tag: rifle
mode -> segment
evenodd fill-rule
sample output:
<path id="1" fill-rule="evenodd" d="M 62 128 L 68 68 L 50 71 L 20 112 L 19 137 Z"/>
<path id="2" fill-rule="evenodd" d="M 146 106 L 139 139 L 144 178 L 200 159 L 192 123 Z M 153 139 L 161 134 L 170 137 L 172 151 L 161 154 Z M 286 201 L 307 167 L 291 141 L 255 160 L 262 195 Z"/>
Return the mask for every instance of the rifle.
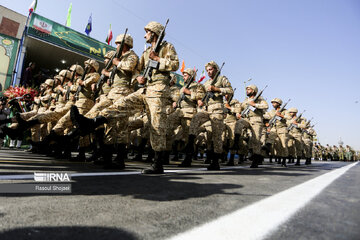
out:
<path id="1" fill-rule="evenodd" d="M 232 91 L 234 92 L 232 96 L 231 94 L 231 96 L 228 101 L 227 100 L 229 107 L 232 100 L 236 90 L 236 88 Z M 230 114 L 230 109 L 226 108 L 225 109 L 225 113 Z"/>
<path id="2" fill-rule="evenodd" d="M 77 100 L 79 99 L 79 95 L 83 88 L 83 85 L 79 85 L 75 94 L 76 101 Z M 84 80 L 88 70 L 90 69 L 90 66 L 88 65 L 86 65 L 84 71 L 83 75 L 81 77 L 82 82 Z"/>
<path id="3" fill-rule="evenodd" d="M 205 96 L 203 97 L 202 101 L 206 106 L 207 104 L 211 97 L 211 99 L 216 95 L 211 91 L 207 91 Z M 220 68 L 215 75 L 211 83 L 211 86 L 213 86 L 217 83 L 218 79 L 218 78 L 223 67 L 225 63 L 226 62 L 223 62 Z"/>
<path id="4" fill-rule="evenodd" d="M 289 127 L 288 126 L 287 130 L 290 131 L 295 127 L 297 127 L 295 124 L 291 123 Z M 301 118 L 303 114 L 306 110 L 304 110 L 295 120 L 295 122 L 298 122 L 300 118 Z"/>
<path id="5" fill-rule="evenodd" d="M 185 88 L 189 89 L 190 86 L 193 81 L 194 81 L 195 77 L 196 74 L 198 70 L 196 70 L 191 76 L 188 82 L 185 87 Z M 183 91 L 180 96 L 180 97 L 176 103 L 176 105 L 174 109 L 178 108 L 179 107 L 180 107 L 181 102 L 185 99 L 185 95 Z"/>
<path id="6" fill-rule="evenodd" d="M 271 129 L 274 125 L 277 120 L 279 120 L 280 122 L 281 118 L 282 117 L 277 116 L 276 113 L 276 112 L 280 112 L 280 113 L 284 110 L 286 106 L 289 102 L 292 99 L 290 99 L 284 104 L 283 104 L 279 110 L 280 111 L 276 111 L 275 114 L 275 115 L 269 122 L 268 130 L 269 129 Z"/>
<path id="7" fill-rule="evenodd" d="M 109 69 L 112 65 L 112 61 L 114 58 L 120 58 L 122 55 L 123 50 L 125 42 L 125 39 L 128 29 L 126 28 L 123 39 L 123 41 L 122 41 L 120 46 L 118 50 L 114 56 L 111 60 L 111 61 L 108 62 L 110 62 L 110 66 Z M 113 81 L 117 70 L 117 66 L 113 66 L 112 71 L 111 69 L 110 82 L 110 87 L 113 83 Z"/>
<path id="8" fill-rule="evenodd" d="M 70 88 L 68 85 L 67 91 L 65 96 L 65 100 L 68 101 L 70 96 Z M 78 64 L 77 62 L 75 66 L 75 71 L 73 71 L 73 73 L 72 77 L 70 81 L 73 85 L 74 84 L 74 80 L 75 76 L 76 68 Z M 66 70 L 69 71 L 69 68 Z M 66 74 L 67 76 L 67 71 Z M 63 82 L 62 83 L 63 85 Z"/>
<path id="9" fill-rule="evenodd" d="M 309 127 L 311 122 L 313 118 L 313 117 L 306 123 L 306 128 L 308 125 Z"/>
<path id="10" fill-rule="evenodd" d="M 256 108 L 250 105 L 248 105 L 241 113 L 241 117 L 244 118 L 248 117 L 248 115 L 250 112 L 250 110 L 253 111 L 257 110 L 256 109 Z M 267 88 L 268 85 L 267 85 L 259 92 L 258 92 L 254 99 L 251 101 L 255 101 L 254 102 L 258 100 L 258 98 L 262 95 L 263 91 Z"/>
<path id="11" fill-rule="evenodd" d="M 152 82 L 152 76 L 153 70 L 155 70 L 159 68 L 159 62 L 151 59 L 149 59 L 147 63 L 146 68 L 143 75 L 146 80 L 150 83 Z M 165 34 L 165 30 L 169 21 L 169 19 L 167 19 L 166 23 L 163 29 L 160 33 L 158 37 L 157 41 L 153 50 L 155 53 L 159 53 L 160 49 L 160 46 L 164 38 Z M 143 85 L 139 84 L 138 86 L 139 88 L 143 87 Z"/>

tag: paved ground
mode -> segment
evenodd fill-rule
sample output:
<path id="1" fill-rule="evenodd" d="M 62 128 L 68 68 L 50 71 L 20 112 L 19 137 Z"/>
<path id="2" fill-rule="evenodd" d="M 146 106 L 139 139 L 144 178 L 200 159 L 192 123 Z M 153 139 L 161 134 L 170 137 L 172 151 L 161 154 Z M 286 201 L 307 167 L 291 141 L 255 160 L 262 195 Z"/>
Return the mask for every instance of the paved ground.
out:
<path id="1" fill-rule="evenodd" d="M 37 155 L 15 150 L 0 150 L 0 184 L 11 183 L 15 184 L 26 183 L 34 183 L 33 172 L 63 171 L 72 174 L 72 194 L 50 194 L 0 193 L 0 239 L 62 239 L 66 238 L 79 239 L 165 239 L 173 237 L 203 225 L 206 233 L 206 223 L 217 223 L 218 218 L 230 216 L 235 212 L 265 201 L 327 174 L 349 167 L 344 173 L 328 185 L 306 204 L 285 220 L 281 225 L 277 226 L 274 219 L 266 219 L 266 213 L 281 208 L 284 204 L 282 200 L 256 213 L 257 220 L 249 223 L 257 228 L 265 230 L 265 224 L 261 222 L 264 218 L 268 223 L 274 221 L 274 227 L 262 238 L 273 239 L 360 239 L 360 164 L 337 162 L 315 162 L 311 165 L 298 167 L 291 165 L 287 168 L 283 168 L 276 164 L 267 162 L 258 169 L 249 169 L 249 163 L 234 167 L 224 168 L 220 171 L 206 171 L 203 164 L 199 161 L 190 169 L 179 169 L 174 163 L 166 167 L 167 173 L 160 176 L 145 176 L 138 173 L 148 164 L 140 162 L 127 162 L 127 169 L 119 172 L 105 171 L 99 167 L 88 164 L 57 161 L 42 155 Z M 251 228 L 245 228 L 246 219 L 237 219 L 230 228 L 245 233 L 227 239 L 255 239 L 246 234 Z M 191 234 L 189 239 L 212 239 L 205 234 L 194 238 Z M 296 196 L 287 202 L 297 204 Z M 95 172 L 99 176 L 89 176 Z M 224 236 L 231 230 L 227 229 Z"/>

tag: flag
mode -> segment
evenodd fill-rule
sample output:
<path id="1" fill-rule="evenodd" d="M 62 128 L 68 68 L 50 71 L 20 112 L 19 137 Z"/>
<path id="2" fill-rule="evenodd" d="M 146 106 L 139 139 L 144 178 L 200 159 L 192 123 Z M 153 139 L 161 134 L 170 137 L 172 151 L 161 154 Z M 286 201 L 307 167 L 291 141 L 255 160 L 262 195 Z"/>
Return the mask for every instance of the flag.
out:
<path id="1" fill-rule="evenodd" d="M 85 29 L 85 33 L 89 36 L 89 35 L 92 30 L 92 14 L 91 14 L 88 20 L 88 23 Z"/>
<path id="2" fill-rule="evenodd" d="M 113 36 L 111 28 L 111 24 L 110 23 L 110 27 L 106 40 L 105 40 L 108 45 L 110 45 L 111 39 L 112 41 Z"/>
<path id="3" fill-rule="evenodd" d="M 180 70 L 182 73 L 185 69 L 185 64 L 183 59 L 182 64 L 182 66 Z"/>
<path id="4" fill-rule="evenodd" d="M 205 70 L 203 70 L 199 80 L 198 83 L 202 82 L 205 78 Z"/>
<path id="5" fill-rule="evenodd" d="M 68 10 L 68 11 L 66 23 L 65 25 L 68 27 L 71 27 L 71 14 L 72 8 L 72 4 L 71 2 Z"/>
<path id="6" fill-rule="evenodd" d="M 33 1 L 29 7 L 29 13 L 31 16 L 31 13 L 35 11 L 37 6 L 37 0 L 33 0 Z"/>

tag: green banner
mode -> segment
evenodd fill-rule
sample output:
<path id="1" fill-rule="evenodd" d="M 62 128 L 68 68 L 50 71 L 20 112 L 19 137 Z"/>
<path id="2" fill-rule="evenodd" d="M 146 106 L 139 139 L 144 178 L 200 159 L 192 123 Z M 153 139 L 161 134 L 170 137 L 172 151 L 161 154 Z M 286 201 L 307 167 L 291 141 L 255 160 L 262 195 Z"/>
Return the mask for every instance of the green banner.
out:
<path id="1" fill-rule="evenodd" d="M 87 56 L 91 58 L 94 58 L 102 62 L 107 51 L 112 50 L 116 50 L 115 48 L 87 36 L 50 20 L 35 13 L 32 13 L 28 31 L 28 35 L 32 36 L 70 50 Z"/>
<path id="2" fill-rule="evenodd" d="M 16 39 L 12 37 L 2 34 L 0 34 L 0 91 L 2 91 L 6 89 L 10 86 L 12 77 L 12 72 L 14 68 L 14 65 L 16 61 L 16 57 L 18 45 L 19 40 Z"/>

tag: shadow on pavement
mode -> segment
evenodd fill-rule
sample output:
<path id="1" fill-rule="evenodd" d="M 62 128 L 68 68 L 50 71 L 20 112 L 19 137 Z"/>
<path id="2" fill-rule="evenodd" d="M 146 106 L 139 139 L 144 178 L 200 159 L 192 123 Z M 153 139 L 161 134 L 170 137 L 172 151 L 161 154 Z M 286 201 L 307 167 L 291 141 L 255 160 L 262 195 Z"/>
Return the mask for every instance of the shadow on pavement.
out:
<path id="1" fill-rule="evenodd" d="M 50 239 L 92 239 L 96 240 L 101 239 L 112 239 L 116 240 L 123 239 L 135 240 L 140 239 L 133 234 L 117 228 L 98 227 L 76 226 L 64 226 L 60 227 L 33 227 L 17 228 L 1 232 L 0 233 L 0 239 L 4 240 L 25 239 L 29 240 Z"/>

